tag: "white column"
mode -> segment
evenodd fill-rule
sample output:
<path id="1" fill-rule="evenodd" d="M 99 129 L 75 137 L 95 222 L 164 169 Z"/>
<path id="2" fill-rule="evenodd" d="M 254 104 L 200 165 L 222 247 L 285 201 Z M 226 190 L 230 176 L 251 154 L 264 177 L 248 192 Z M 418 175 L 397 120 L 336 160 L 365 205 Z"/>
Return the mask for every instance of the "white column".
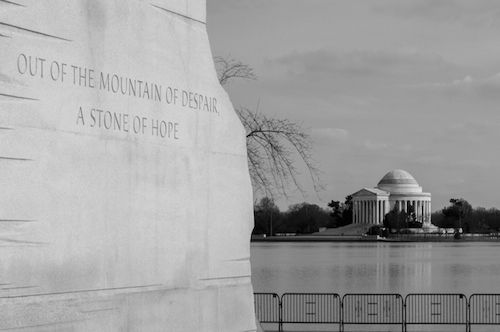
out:
<path id="1" fill-rule="evenodd" d="M 363 216 L 362 211 L 362 201 L 359 201 L 358 204 L 358 208 L 359 214 L 358 223 L 361 223 L 362 221 Z"/>
<path id="2" fill-rule="evenodd" d="M 357 223 L 359 224 L 361 221 L 362 216 L 361 205 L 361 201 L 358 201 L 357 205 L 358 203 L 357 211 L 358 209 Z"/>
<path id="3" fill-rule="evenodd" d="M 384 212 L 384 202 L 382 199 L 380 202 L 380 224 L 384 223 L 383 222 Z"/>
<path id="4" fill-rule="evenodd" d="M 421 216 L 422 223 L 425 219 L 425 212 L 424 214 L 425 208 L 425 202 L 423 199 L 421 202 L 420 212 Z"/>
<path id="5" fill-rule="evenodd" d="M 382 202 L 383 201 L 379 200 L 377 202 L 378 216 L 377 214 L 378 218 L 378 222 L 376 223 L 380 224 L 382 220 Z"/>
<path id="6" fill-rule="evenodd" d="M 431 201 L 429 198 L 429 218 L 428 220 L 430 224 L 431 221 L 432 210 L 431 207 Z"/>
<path id="7" fill-rule="evenodd" d="M 385 214 L 385 202 L 383 199 L 381 202 L 381 217 L 380 222 L 382 225 L 383 221 Z"/>
<path id="8" fill-rule="evenodd" d="M 426 219 L 426 201 L 424 201 L 426 200 L 422 201 L 422 220 L 425 221 Z"/>
<path id="9" fill-rule="evenodd" d="M 359 223 L 360 217 L 360 205 L 358 200 L 356 203 L 356 223 Z"/>
<path id="10" fill-rule="evenodd" d="M 375 201 L 371 201 L 371 207 L 372 209 L 371 214 L 372 218 L 371 223 L 377 222 L 376 221 L 376 212 Z"/>
<path id="11" fill-rule="evenodd" d="M 426 200 L 422 201 L 422 220 L 425 221 L 426 219 L 426 201 L 424 201 Z"/>
<path id="12" fill-rule="evenodd" d="M 358 220 L 357 222 L 358 224 L 361 223 L 362 217 L 362 202 L 360 201 L 358 201 Z"/>
<path id="13" fill-rule="evenodd" d="M 352 223 L 355 224 L 356 222 L 356 203 L 357 202 L 353 201 L 353 206 L 352 219 Z"/>
<path id="14" fill-rule="evenodd" d="M 431 202 L 427 201 L 427 220 L 431 219 L 430 218 L 430 203 Z"/>
<path id="15" fill-rule="evenodd" d="M 373 216 L 372 223 L 376 223 L 376 201 L 372 201 L 372 207 L 373 209 L 372 214 Z"/>
<path id="16" fill-rule="evenodd" d="M 372 201 L 370 200 L 368 200 L 367 203 L 368 208 L 367 213 L 367 221 L 365 222 L 369 223 L 371 221 L 372 217 Z"/>
<path id="17" fill-rule="evenodd" d="M 423 203 L 426 203 L 422 200 L 420 203 L 420 218 L 423 223 L 424 220 L 424 208 L 425 204 Z"/>
<path id="18" fill-rule="evenodd" d="M 357 209 L 357 202 L 355 201 L 353 201 L 353 218 L 352 223 L 354 224 L 356 223 Z"/>
<path id="19" fill-rule="evenodd" d="M 359 219 L 358 223 L 362 223 L 363 217 L 363 201 L 359 201 Z"/>
<path id="20" fill-rule="evenodd" d="M 361 218 L 360 223 L 364 223 L 365 215 L 365 201 L 361 201 Z"/>
<path id="21" fill-rule="evenodd" d="M 366 201 L 364 201 L 364 216 L 363 223 L 367 223 L 366 222 L 368 215 L 368 202 Z"/>
<path id="22" fill-rule="evenodd" d="M 371 215 L 372 211 L 371 202 L 369 199 L 367 202 L 367 218 L 366 223 L 369 223 L 372 217 Z"/>
<path id="23" fill-rule="evenodd" d="M 417 200 L 416 203 L 416 210 L 415 212 L 417 221 L 420 221 L 420 200 Z"/>
<path id="24" fill-rule="evenodd" d="M 360 201 L 359 204 L 359 218 L 358 223 L 362 223 L 363 221 L 364 214 L 363 211 L 363 201 Z"/>
<path id="25" fill-rule="evenodd" d="M 362 215 L 361 214 L 361 203 L 359 200 L 357 203 L 358 206 L 357 207 L 358 212 L 357 221 L 358 225 L 359 224 L 361 220 Z"/>
<path id="26" fill-rule="evenodd" d="M 425 203 L 425 219 L 426 221 L 429 220 L 429 203 L 427 200 Z"/>
<path id="27" fill-rule="evenodd" d="M 370 201 L 367 200 L 366 203 L 366 214 L 365 223 L 369 223 L 368 222 L 370 218 Z"/>
<path id="28" fill-rule="evenodd" d="M 361 202 L 359 201 L 357 202 L 358 206 L 357 208 L 358 212 L 357 223 L 360 223 L 361 217 Z"/>
<path id="29" fill-rule="evenodd" d="M 421 216 L 422 222 L 425 221 L 425 200 L 422 200 L 421 203 Z"/>
<path id="30" fill-rule="evenodd" d="M 352 223 L 355 224 L 356 222 L 356 201 L 353 201 L 353 206 L 352 219 Z"/>

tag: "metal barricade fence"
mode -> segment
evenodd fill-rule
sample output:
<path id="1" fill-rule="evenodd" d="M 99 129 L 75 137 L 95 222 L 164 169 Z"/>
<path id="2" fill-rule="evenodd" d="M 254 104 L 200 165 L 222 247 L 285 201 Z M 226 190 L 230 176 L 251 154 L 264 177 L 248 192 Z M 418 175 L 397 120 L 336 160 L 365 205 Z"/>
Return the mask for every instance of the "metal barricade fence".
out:
<path id="1" fill-rule="evenodd" d="M 341 320 L 341 300 L 339 294 L 329 293 L 284 293 L 281 298 L 282 308 L 282 323 L 303 324 L 339 324 L 340 328 Z"/>
<path id="2" fill-rule="evenodd" d="M 469 299 L 463 294 L 409 294 L 404 298 L 399 294 L 347 294 L 342 297 L 335 293 L 285 293 L 281 297 L 275 293 L 254 293 L 255 309 L 257 319 L 262 323 L 278 323 L 278 330 L 282 331 L 283 323 L 298 324 L 339 324 L 339 331 L 343 330 L 344 325 L 350 324 L 354 325 L 359 324 L 401 325 L 403 330 L 407 330 L 407 325 L 464 325 L 467 331 L 471 330 L 471 325 L 500 325 L 500 294 L 472 294 Z"/>
<path id="3" fill-rule="evenodd" d="M 466 296 L 462 294 L 408 294 L 405 299 L 405 325 L 465 325 L 467 332 L 468 326 L 468 319 L 467 315 L 468 309 L 468 302 Z"/>
<path id="4" fill-rule="evenodd" d="M 281 303 L 279 295 L 275 293 L 254 293 L 254 303 L 256 318 L 262 323 L 275 323 L 279 324 L 279 330 L 281 326 Z"/>
<path id="5" fill-rule="evenodd" d="M 402 296 L 398 294 L 345 294 L 342 299 L 342 325 L 351 324 L 362 324 L 397 325 L 401 325 L 402 331 L 404 331 L 404 305 Z"/>
<path id="6" fill-rule="evenodd" d="M 474 325 L 500 325 L 500 294 L 472 294 L 469 299 L 469 326 Z"/>

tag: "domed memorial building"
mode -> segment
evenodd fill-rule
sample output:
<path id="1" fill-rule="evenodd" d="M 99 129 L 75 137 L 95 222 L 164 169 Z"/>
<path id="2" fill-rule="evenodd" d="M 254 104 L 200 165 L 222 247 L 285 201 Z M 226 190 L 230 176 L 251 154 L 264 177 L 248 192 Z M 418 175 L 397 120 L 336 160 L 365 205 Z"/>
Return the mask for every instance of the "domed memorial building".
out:
<path id="1" fill-rule="evenodd" d="M 364 188 L 352 194 L 353 200 L 353 224 L 382 224 L 385 215 L 395 208 L 399 209 L 399 211 L 414 212 L 417 221 L 421 222 L 423 227 L 431 227 L 431 194 L 422 191 L 422 188 L 411 174 L 403 170 L 397 169 L 391 171 L 384 175 L 375 188 Z"/>

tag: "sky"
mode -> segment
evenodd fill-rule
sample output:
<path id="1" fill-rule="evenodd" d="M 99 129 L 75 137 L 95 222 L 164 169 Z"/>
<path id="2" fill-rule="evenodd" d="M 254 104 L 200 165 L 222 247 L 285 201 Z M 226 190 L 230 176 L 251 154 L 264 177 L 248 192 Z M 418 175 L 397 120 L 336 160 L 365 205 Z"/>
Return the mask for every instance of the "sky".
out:
<path id="1" fill-rule="evenodd" d="M 235 81 L 228 86 L 227 90 L 235 107 L 259 108 L 260 112 L 299 123 L 310 134 L 314 144 L 313 157 L 322 174 L 323 191 L 315 193 L 305 171 L 300 177 L 306 191 L 305 196 L 291 190 L 289 197 L 277 199 L 277 203 L 282 210 L 293 204 L 305 201 L 325 207 L 330 200 L 340 200 L 364 187 L 375 187 L 384 174 L 393 169 L 404 169 L 412 174 L 425 191 L 432 194 L 433 210 L 438 210 L 449 204 L 449 198 L 464 198 L 474 206 L 500 208 L 500 23 L 500 2 L 496 0 L 420 0 L 416 1 L 306 0 L 207 0 L 207 26 L 213 54 L 242 61 L 253 67 L 258 79 L 254 81 Z"/>

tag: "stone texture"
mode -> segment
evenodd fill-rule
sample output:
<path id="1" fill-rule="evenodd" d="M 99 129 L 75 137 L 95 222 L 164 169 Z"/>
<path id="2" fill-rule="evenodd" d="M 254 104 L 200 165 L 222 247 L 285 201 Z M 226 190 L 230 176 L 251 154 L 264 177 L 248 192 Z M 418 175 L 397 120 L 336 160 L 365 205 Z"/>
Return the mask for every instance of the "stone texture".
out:
<path id="1" fill-rule="evenodd" d="M 247 169 L 244 131 L 226 94 L 217 82 L 205 25 L 205 4 L 203 0 L 109 0 L 105 1 L 14 0 L 0 2 L 0 215 L 0 329 L 103 331 L 255 331 L 249 260 L 249 240 L 252 224 L 252 193 Z"/>

